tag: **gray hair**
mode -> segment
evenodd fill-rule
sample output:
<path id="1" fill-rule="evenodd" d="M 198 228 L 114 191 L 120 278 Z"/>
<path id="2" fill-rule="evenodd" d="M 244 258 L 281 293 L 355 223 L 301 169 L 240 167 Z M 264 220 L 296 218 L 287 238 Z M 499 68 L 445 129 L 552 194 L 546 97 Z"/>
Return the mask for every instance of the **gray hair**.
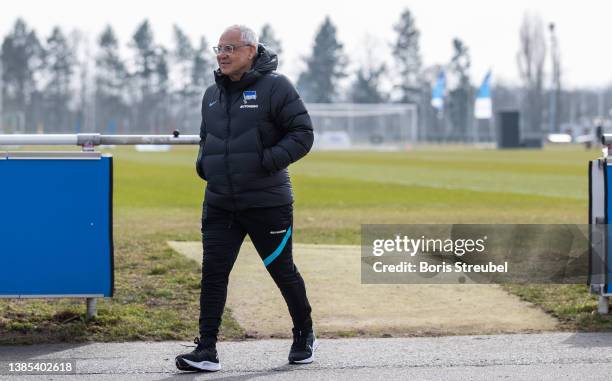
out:
<path id="1" fill-rule="evenodd" d="M 258 37 L 256 32 L 250 28 L 244 25 L 233 25 L 225 29 L 227 30 L 225 31 L 234 30 L 240 31 L 241 39 L 245 44 L 251 45 L 257 47 L 259 42 Z"/>

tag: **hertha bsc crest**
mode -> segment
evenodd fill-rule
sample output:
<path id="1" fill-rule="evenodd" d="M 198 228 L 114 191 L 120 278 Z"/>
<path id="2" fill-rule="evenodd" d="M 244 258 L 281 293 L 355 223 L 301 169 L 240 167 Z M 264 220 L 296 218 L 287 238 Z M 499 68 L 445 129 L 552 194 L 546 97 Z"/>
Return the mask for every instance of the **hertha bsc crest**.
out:
<path id="1" fill-rule="evenodd" d="M 256 100 L 256 91 L 244 91 L 243 94 L 243 100 L 245 104 L 250 100 Z"/>

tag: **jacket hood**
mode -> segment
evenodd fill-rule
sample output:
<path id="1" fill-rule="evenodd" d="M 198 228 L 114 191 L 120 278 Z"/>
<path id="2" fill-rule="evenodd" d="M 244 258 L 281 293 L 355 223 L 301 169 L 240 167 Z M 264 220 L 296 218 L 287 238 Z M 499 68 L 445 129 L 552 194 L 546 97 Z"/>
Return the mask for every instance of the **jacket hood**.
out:
<path id="1" fill-rule="evenodd" d="M 245 86 L 250 85 L 263 75 L 276 70 L 278 66 L 278 57 L 276 53 L 262 44 L 258 44 L 257 56 L 251 69 L 245 73 L 239 82 L 244 83 Z M 220 67 L 214 71 L 215 82 L 224 89 L 229 78 L 221 72 Z"/>

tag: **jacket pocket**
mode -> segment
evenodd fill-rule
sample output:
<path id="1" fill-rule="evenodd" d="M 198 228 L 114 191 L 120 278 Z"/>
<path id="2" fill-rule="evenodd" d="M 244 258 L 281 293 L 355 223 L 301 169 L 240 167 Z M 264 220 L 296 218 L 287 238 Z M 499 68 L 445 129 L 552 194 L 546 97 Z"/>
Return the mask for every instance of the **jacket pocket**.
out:
<path id="1" fill-rule="evenodd" d="M 200 145 L 196 161 L 196 171 L 199 177 L 203 179 L 203 180 L 207 180 L 205 175 L 203 166 L 204 154 L 204 148 L 202 144 L 200 144 Z"/>
<path id="2" fill-rule="evenodd" d="M 196 163 L 196 169 L 199 176 L 201 178 L 206 181 L 208 181 L 208 179 L 205 168 L 206 168 L 205 161 L 206 161 L 207 151 L 207 145 L 208 139 L 203 143 L 205 144 L 200 144 L 200 147 L 197 160 Z"/>
<path id="3" fill-rule="evenodd" d="M 257 152 L 259 156 L 260 162 L 263 158 L 263 152 L 264 148 L 261 136 L 261 132 L 257 128 L 255 131 L 256 142 L 256 146 Z"/>
<path id="4" fill-rule="evenodd" d="M 274 174 L 275 170 L 270 168 L 266 165 L 265 152 L 266 149 L 264 145 L 263 146 L 263 141 L 261 137 L 261 133 L 259 129 L 257 129 L 256 132 L 256 140 L 257 152 L 259 156 L 259 160 L 260 166 L 264 172 L 270 175 Z"/>

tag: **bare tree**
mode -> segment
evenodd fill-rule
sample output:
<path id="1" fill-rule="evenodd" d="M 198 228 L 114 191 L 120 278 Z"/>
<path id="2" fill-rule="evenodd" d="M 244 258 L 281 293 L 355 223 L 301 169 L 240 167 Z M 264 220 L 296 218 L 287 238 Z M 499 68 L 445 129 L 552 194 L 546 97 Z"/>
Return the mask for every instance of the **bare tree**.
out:
<path id="1" fill-rule="evenodd" d="M 540 16 L 536 14 L 525 13 L 519 32 L 520 46 L 517 56 L 518 68 L 522 79 L 526 96 L 524 98 L 524 117 L 525 125 L 523 130 L 525 133 L 526 137 L 537 138 L 541 138 L 542 132 L 542 112 L 544 103 L 543 90 L 544 65 L 546 57 L 546 45 L 544 24 Z"/>
<path id="2" fill-rule="evenodd" d="M 362 44 L 362 48 L 363 58 L 361 59 L 348 95 L 348 99 L 355 103 L 381 103 L 385 102 L 389 99 L 389 95 L 381 88 L 388 68 L 386 64 L 378 59 L 381 55 L 379 51 L 382 44 L 370 35 L 366 35 Z"/>
<path id="3" fill-rule="evenodd" d="M 471 133 L 472 121 L 472 87 L 469 72 L 471 65 L 471 59 L 469 50 L 465 43 L 457 37 L 452 40 L 453 50 L 453 55 L 448 66 L 448 70 L 449 76 L 455 77 L 457 83 L 455 87 L 450 90 L 449 97 L 449 115 L 452 126 L 452 138 L 465 141 L 474 137 Z"/>
<path id="4" fill-rule="evenodd" d="M 267 47 L 274 51 L 280 57 L 283 51 L 281 41 L 277 37 L 270 24 L 266 22 L 262 27 L 259 37 L 259 41 Z"/>
<path id="5" fill-rule="evenodd" d="M 550 32 L 550 45 L 552 69 L 549 112 L 549 132 L 558 132 L 559 128 L 561 93 L 561 78 L 562 74 L 561 69 L 561 60 L 557 36 L 555 32 L 555 23 L 550 23 L 548 27 Z"/>

